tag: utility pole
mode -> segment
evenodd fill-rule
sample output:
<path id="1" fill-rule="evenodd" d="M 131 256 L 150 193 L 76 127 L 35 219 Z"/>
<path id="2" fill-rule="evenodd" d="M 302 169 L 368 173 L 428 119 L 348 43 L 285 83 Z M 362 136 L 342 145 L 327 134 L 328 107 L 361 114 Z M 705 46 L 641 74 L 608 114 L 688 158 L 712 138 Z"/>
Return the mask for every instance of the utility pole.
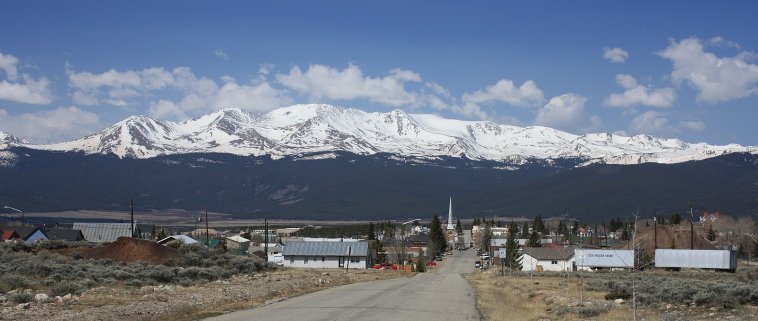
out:
<path id="1" fill-rule="evenodd" d="M 210 249 L 209 237 L 209 233 L 208 216 L 208 212 L 206 207 L 205 211 L 205 215 L 206 231 L 206 244 Z"/>
<path id="2" fill-rule="evenodd" d="M 636 282 L 634 273 L 637 267 L 637 263 L 638 261 L 636 257 L 637 255 L 636 237 L 637 231 L 637 225 L 639 214 L 639 208 L 635 215 L 634 226 L 632 238 L 632 242 L 633 256 L 635 262 L 633 262 L 633 266 L 631 270 L 632 282 L 632 290 L 633 288 L 632 298 L 633 320 L 637 321 L 637 316 L 636 293 Z"/>
<path id="3" fill-rule="evenodd" d="M 130 201 L 130 225 L 131 237 L 134 237 L 134 207 L 133 196 Z"/>
<path id="4" fill-rule="evenodd" d="M 692 204 L 690 204 L 690 214 L 691 218 L 690 222 L 691 228 L 691 250 L 694 250 L 694 225 L 693 220 L 694 220 Z"/>
<path id="5" fill-rule="evenodd" d="M 352 246 L 349 246 L 348 253 L 347 261 L 345 265 L 346 267 L 346 271 L 345 271 L 347 274 L 348 270 L 350 261 L 352 252 Z"/>
<path id="6" fill-rule="evenodd" d="M 267 262 L 268 260 L 268 226 L 267 219 L 264 219 L 264 256 L 266 260 Z"/>
<path id="7" fill-rule="evenodd" d="M 657 249 L 657 218 L 655 214 L 654 215 L 654 250 Z"/>

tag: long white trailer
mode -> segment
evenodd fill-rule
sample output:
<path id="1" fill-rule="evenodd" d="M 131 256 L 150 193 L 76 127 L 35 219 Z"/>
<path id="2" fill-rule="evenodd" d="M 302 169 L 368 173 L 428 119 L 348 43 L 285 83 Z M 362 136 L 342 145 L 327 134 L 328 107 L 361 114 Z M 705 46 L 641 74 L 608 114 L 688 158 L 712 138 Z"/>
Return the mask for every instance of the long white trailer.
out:
<path id="1" fill-rule="evenodd" d="M 655 254 L 655 266 L 665 268 L 688 268 L 711 269 L 735 271 L 737 266 L 736 252 L 729 250 L 699 250 L 677 249 L 656 249 Z"/>
<path id="2" fill-rule="evenodd" d="M 575 250 L 575 265 L 580 268 L 584 267 L 593 268 L 633 268 L 635 263 L 634 256 L 634 250 L 601 249 L 576 249 Z"/>

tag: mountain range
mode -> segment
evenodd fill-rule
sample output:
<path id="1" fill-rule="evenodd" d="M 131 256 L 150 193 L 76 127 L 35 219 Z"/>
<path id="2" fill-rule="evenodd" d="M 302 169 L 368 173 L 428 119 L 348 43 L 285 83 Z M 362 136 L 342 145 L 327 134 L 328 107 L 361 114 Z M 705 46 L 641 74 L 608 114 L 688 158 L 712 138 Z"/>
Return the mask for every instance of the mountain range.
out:
<path id="1" fill-rule="evenodd" d="M 409 114 L 400 110 L 383 113 L 370 113 L 355 109 L 321 104 L 308 104 L 281 108 L 265 113 L 249 113 L 240 109 L 224 109 L 181 123 L 153 119 L 145 116 L 132 116 L 89 136 L 66 142 L 42 145 L 25 144 L 9 134 L 0 133 L 0 144 L 55 151 L 82 151 L 88 154 L 113 154 L 117 156 L 142 159 L 165 155 L 196 153 L 224 153 L 246 156 L 270 155 L 274 158 L 318 153 L 347 152 L 362 155 L 385 153 L 400 156 L 432 159 L 446 156 L 518 164 L 523 164 L 532 160 L 550 160 L 572 158 L 585 160 L 579 166 L 595 163 L 617 164 L 662 163 L 679 163 L 738 152 L 758 153 L 758 147 L 745 147 L 735 144 L 719 146 L 639 135 L 629 137 L 604 133 L 576 135 L 541 126 L 517 127 L 485 121 L 467 121 L 448 119 L 428 114 Z"/>
<path id="2" fill-rule="evenodd" d="M 565 216 L 586 220 L 604 220 L 610 217 L 627 217 L 638 208 L 644 213 L 659 210 L 683 212 L 691 203 L 699 210 L 715 210 L 738 216 L 758 212 L 758 149 L 736 145 L 716 146 L 641 135 L 628 137 L 603 133 L 576 135 L 544 127 L 517 127 L 482 121 L 451 120 L 432 115 L 409 114 L 399 110 L 380 114 L 325 105 L 297 105 L 257 114 L 228 108 L 185 122 L 168 122 L 141 116 L 130 117 L 87 137 L 55 144 L 30 144 L 5 133 L 0 133 L 0 203 L 30 211 L 93 210 L 128 210 L 132 196 L 140 211 L 179 209 L 193 211 L 205 208 L 242 217 L 309 219 L 350 219 L 429 218 L 433 213 L 446 214 L 448 197 L 454 197 L 454 216 Z"/>

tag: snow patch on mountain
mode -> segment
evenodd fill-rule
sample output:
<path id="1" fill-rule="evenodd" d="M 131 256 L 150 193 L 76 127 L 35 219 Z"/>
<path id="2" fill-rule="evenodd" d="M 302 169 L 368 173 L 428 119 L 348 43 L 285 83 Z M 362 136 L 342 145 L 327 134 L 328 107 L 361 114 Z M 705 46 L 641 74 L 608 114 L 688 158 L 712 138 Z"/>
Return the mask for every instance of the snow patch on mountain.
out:
<path id="1" fill-rule="evenodd" d="M 525 164 L 534 159 L 551 160 L 566 158 L 577 158 L 585 160 L 584 165 L 595 163 L 636 164 L 648 162 L 675 163 L 703 159 L 736 152 L 758 153 L 758 148 L 736 145 L 716 146 L 703 143 L 690 144 L 677 139 L 663 139 L 645 135 L 638 135 L 629 137 L 603 133 L 576 135 L 541 126 L 521 127 L 497 124 L 489 121 L 463 121 L 427 114 L 409 114 L 401 110 L 394 110 L 386 113 L 370 112 L 321 104 L 307 104 L 280 108 L 266 113 L 250 113 L 236 108 L 224 109 L 181 123 L 157 120 L 143 116 L 130 117 L 99 132 L 76 140 L 54 144 L 40 145 L 24 144 L 6 133 L 0 136 L 1 144 L 56 151 L 82 151 L 86 153 L 111 153 L 120 157 L 149 158 L 163 155 L 193 153 L 224 153 L 255 156 L 270 155 L 273 160 L 281 157 L 323 154 L 324 158 L 334 157 L 332 153 L 342 151 L 365 155 L 384 153 L 413 158 L 464 157 L 471 159 L 500 161 L 514 165 Z M 309 160 L 319 156 L 307 156 Z"/>

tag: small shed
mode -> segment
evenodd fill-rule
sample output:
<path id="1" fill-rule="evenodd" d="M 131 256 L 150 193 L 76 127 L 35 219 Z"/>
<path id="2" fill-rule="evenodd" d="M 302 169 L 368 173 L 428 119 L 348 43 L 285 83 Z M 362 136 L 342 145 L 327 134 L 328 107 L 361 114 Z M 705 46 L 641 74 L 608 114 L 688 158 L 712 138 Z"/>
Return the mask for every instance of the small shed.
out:
<path id="1" fill-rule="evenodd" d="M 561 248 L 535 247 L 523 248 L 522 265 L 522 271 L 572 271 L 574 262 L 574 248 L 565 247 Z"/>

